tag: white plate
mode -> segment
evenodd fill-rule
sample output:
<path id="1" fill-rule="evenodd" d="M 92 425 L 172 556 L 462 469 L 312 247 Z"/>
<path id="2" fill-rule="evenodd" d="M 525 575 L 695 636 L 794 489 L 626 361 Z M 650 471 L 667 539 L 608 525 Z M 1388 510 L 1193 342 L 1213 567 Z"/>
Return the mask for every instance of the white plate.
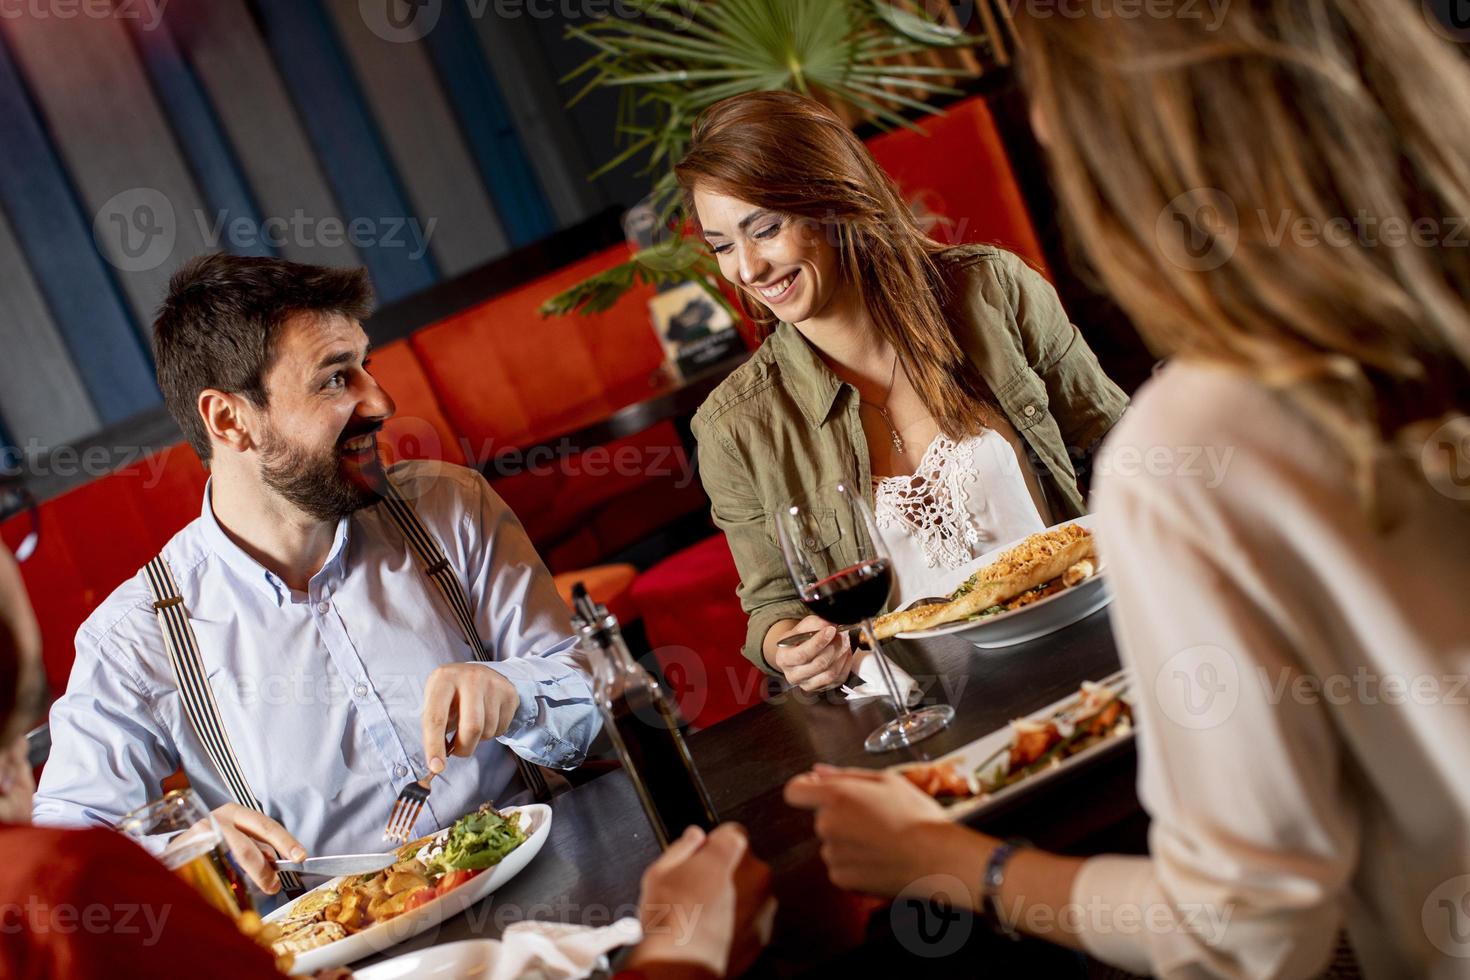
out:
<path id="1" fill-rule="evenodd" d="M 502 859 L 497 865 L 447 893 L 415 909 L 329 944 L 297 955 L 293 967 L 293 974 L 308 974 L 322 969 L 344 965 L 384 950 L 443 922 L 493 893 L 517 874 L 533 859 L 545 843 L 552 820 L 552 809 L 543 803 L 503 808 L 503 814 L 520 813 L 528 838 Z M 265 921 L 275 921 L 287 916 L 304 895 L 265 916 Z M 342 876 L 326 882 L 309 891 L 306 895 L 332 887 L 349 876 Z M 433 836 L 443 838 L 451 828 L 445 828 Z"/>
<path id="2" fill-rule="evenodd" d="M 1032 774 L 994 793 L 950 804 L 944 808 L 950 820 L 961 820 L 989 810 L 1034 790 L 1064 772 L 1086 764 L 1093 759 L 1129 743 L 1134 739 L 1136 719 L 1126 732 L 1116 733 L 1057 763 Z M 979 766 L 1011 743 L 1012 726 L 1006 725 L 933 762 L 905 763 L 890 767 L 893 771 L 900 772 L 951 762 L 960 774 L 968 776 Z M 1078 700 L 1080 693 L 1075 691 L 1067 696 L 1025 717 L 1038 721 L 1051 719 L 1062 709 Z M 1125 670 L 1098 681 L 1114 688 L 1127 683 L 1128 675 Z M 1132 710 L 1133 700 L 1126 692 L 1118 696 Z"/>
<path id="3" fill-rule="evenodd" d="M 443 980 L 474 980 L 488 975 L 498 956 L 500 944 L 491 940 L 480 939 L 459 941 L 405 954 L 371 966 L 354 970 L 355 980 L 401 980 L 405 978 L 439 978 Z"/>
<path id="4" fill-rule="evenodd" d="M 919 631 L 907 631 L 896 634 L 901 639 L 924 639 L 955 634 L 981 648 L 998 648 L 1033 640 L 1057 631 L 1078 621 L 1109 604 L 1112 597 L 1104 580 L 1104 571 L 1101 567 L 1095 574 L 1083 582 L 1017 609 L 992 615 L 974 622 L 962 621 Z M 992 550 L 979 558 L 966 576 L 991 563 L 1003 552 L 1021 542 L 1022 538 Z M 1074 524 L 1093 532 L 1095 520 L 1090 514 L 1054 525 L 1048 530 Z"/>

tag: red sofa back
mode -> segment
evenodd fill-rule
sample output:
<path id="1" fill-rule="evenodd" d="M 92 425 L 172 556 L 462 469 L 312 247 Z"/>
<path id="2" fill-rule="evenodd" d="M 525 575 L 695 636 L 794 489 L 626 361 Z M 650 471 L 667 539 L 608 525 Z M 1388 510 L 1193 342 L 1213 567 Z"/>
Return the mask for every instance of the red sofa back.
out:
<path id="1" fill-rule="evenodd" d="M 950 106 L 943 115 L 918 119 L 923 134 L 902 128 L 887 132 L 867 142 L 877 162 L 896 180 L 906 199 L 943 220 L 931 231 L 933 237 L 951 244 L 979 242 L 998 245 L 1016 253 L 1045 274 L 1047 265 L 995 122 L 983 97 L 975 96 Z"/>

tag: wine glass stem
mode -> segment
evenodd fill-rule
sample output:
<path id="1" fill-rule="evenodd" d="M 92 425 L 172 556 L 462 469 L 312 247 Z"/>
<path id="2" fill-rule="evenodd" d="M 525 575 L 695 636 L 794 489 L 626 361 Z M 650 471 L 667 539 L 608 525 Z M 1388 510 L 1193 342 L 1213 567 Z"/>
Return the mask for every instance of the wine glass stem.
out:
<path id="1" fill-rule="evenodd" d="M 868 618 L 864 622 L 864 627 L 867 633 L 869 643 L 899 718 L 903 718 L 911 714 L 906 701 L 896 682 L 888 659 L 882 650 L 876 635 L 872 619 Z"/>

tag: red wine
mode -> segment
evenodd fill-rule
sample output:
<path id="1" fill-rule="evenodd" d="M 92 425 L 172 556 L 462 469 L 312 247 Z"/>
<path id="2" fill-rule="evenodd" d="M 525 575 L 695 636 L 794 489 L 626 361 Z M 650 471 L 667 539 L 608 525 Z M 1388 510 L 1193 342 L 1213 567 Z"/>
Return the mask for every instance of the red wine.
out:
<path id="1" fill-rule="evenodd" d="M 818 582 L 803 591 L 802 600 L 812 612 L 831 623 L 843 625 L 857 624 L 880 613 L 888 600 L 893 582 L 891 569 L 888 560 L 879 558 L 859 563 Z"/>
<path id="2" fill-rule="evenodd" d="M 696 825 L 707 831 L 716 827 L 718 819 L 701 778 L 694 766 L 676 720 L 665 698 L 653 689 L 651 683 L 626 686 L 620 696 L 614 697 L 608 711 L 611 718 L 610 734 L 660 843 L 664 847 L 682 835 L 689 825 Z"/>

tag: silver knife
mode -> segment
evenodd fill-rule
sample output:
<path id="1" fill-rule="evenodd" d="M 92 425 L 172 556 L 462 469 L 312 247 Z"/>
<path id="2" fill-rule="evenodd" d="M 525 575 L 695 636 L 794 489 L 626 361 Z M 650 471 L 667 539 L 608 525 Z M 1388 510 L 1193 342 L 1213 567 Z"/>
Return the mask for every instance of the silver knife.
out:
<path id="1" fill-rule="evenodd" d="M 309 857 L 301 862 L 277 861 L 275 866 L 278 871 L 287 871 L 324 876 L 331 876 L 367 873 L 384 869 L 399 861 L 397 851 L 379 853 Z"/>

